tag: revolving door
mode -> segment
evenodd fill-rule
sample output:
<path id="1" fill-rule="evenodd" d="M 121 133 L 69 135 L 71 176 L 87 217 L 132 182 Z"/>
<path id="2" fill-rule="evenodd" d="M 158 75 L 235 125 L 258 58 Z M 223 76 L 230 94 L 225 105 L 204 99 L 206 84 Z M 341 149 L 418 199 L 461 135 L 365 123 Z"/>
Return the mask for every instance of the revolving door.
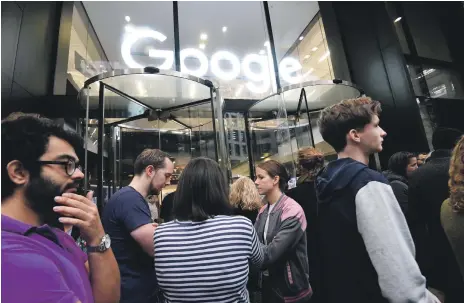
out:
<path id="1" fill-rule="evenodd" d="M 311 146 L 323 152 L 328 161 L 336 158 L 336 152 L 328 143 L 324 141 L 319 131 L 318 122 L 320 113 L 323 109 L 344 99 L 357 98 L 363 94 L 362 90 L 351 83 L 339 80 L 326 81 L 309 82 L 283 87 L 279 92 L 257 102 L 250 108 L 247 114 L 247 121 L 250 137 L 249 159 L 251 159 L 250 174 L 254 178 L 253 168 L 260 163 L 269 160 L 276 160 L 284 164 L 294 182 L 298 176 L 297 165 L 297 153 L 299 149 Z"/>
<path id="2" fill-rule="evenodd" d="M 156 148 L 168 153 L 175 166 L 171 184 L 162 190 L 160 200 L 166 194 L 175 190 L 179 176 L 190 159 L 202 156 L 210 158 L 218 162 L 227 178 L 228 176 L 228 155 L 225 148 L 224 125 L 222 117 L 223 101 L 218 91 L 210 81 L 172 71 L 161 71 L 155 68 L 118 70 L 98 75 L 87 80 L 79 95 L 80 102 L 83 112 L 80 122 L 80 131 L 85 140 L 85 181 L 86 187 L 94 190 L 100 212 L 111 195 L 124 186 L 128 185 L 133 177 L 134 163 L 137 156 L 146 148 Z"/>

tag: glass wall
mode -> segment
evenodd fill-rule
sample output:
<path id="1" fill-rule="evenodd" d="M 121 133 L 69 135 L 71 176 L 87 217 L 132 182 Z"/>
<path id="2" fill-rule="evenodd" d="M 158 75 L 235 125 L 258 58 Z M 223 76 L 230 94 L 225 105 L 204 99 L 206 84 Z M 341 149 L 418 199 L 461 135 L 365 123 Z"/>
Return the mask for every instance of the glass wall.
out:
<path id="1" fill-rule="evenodd" d="M 317 2 L 277 1 L 275 2 L 269 2 L 269 8 L 275 44 L 277 60 L 279 63 L 279 74 L 282 87 L 307 81 L 324 80 L 330 80 L 334 78 L 330 57 L 330 53 L 327 43 L 324 29 Z"/>
<path id="2" fill-rule="evenodd" d="M 268 36 L 263 11 L 262 2 L 255 1 L 251 2 L 195 2 L 179 2 L 179 32 L 181 71 L 214 81 L 220 88 L 224 98 L 237 99 L 259 99 L 269 94 L 274 86 L 272 74 L 272 58 L 268 44 Z"/>

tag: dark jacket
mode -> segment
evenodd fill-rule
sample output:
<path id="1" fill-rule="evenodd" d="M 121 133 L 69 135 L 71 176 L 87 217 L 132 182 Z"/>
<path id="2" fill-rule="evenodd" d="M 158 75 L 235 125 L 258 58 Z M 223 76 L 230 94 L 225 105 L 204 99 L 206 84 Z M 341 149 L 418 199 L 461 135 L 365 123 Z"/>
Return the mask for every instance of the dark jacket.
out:
<path id="1" fill-rule="evenodd" d="M 333 303 L 347 302 L 352 303 L 412 302 L 435 302 L 435 297 L 427 291 L 425 278 L 421 274 L 414 257 L 414 247 L 405 218 L 386 178 L 380 173 L 370 169 L 365 165 L 350 158 L 345 158 L 330 162 L 326 168 L 320 172 L 316 180 L 316 188 L 318 197 L 319 237 L 323 285 L 322 302 Z"/>
<path id="2" fill-rule="evenodd" d="M 396 174 L 391 171 L 382 172 L 389 182 L 392 188 L 396 198 L 405 216 L 407 216 L 408 210 L 408 179 L 400 175 Z"/>
<path id="3" fill-rule="evenodd" d="M 295 303 L 308 301 L 312 294 L 312 290 L 308 278 L 309 271 L 308 266 L 306 239 L 306 219 L 303 211 L 300 205 L 292 199 L 285 195 L 276 203 L 269 216 L 268 230 L 266 237 L 268 245 L 264 246 L 264 261 L 263 268 L 268 269 L 269 273 L 270 283 L 275 296 L 279 297 L 282 302 L 290 302 Z M 255 226 L 260 242 L 264 244 L 264 231 L 269 209 L 269 204 L 267 204 L 260 209 Z"/>
<path id="4" fill-rule="evenodd" d="M 448 179 L 449 181 L 449 169 L 451 154 L 451 150 L 436 150 L 431 154 L 426 163 L 412 173 L 409 179 L 409 197 L 410 207 L 409 214 L 412 234 L 416 245 L 418 263 L 427 279 L 429 285 L 445 292 L 446 297 L 446 302 L 464 302 L 464 287 L 457 263 L 450 245 L 441 224 L 440 217 L 441 205 L 449 196 Z"/>
<path id="5" fill-rule="evenodd" d="M 287 191 L 286 195 L 295 200 L 302 208 L 305 214 L 307 225 L 306 231 L 307 241 L 307 247 L 309 270 L 309 281 L 313 290 L 313 295 L 312 300 L 318 300 L 318 295 L 321 276 L 321 271 L 318 254 L 319 250 L 317 249 L 318 245 L 317 232 L 317 200 L 315 186 L 315 181 L 308 180 L 300 183 L 295 187 Z"/>

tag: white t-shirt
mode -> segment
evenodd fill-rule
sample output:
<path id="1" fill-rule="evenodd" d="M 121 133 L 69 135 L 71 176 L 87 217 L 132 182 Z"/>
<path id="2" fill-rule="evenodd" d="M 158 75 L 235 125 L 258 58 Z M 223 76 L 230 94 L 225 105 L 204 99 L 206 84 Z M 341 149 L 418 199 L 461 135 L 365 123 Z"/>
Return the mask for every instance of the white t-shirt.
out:
<path id="1" fill-rule="evenodd" d="M 266 219 L 264 231 L 264 235 L 263 236 L 265 245 L 269 244 L 267 242 L 267 234 L 269 222 L 269 218 L 270 214 L 274 207 L 277 203 L 275 203 L 271 205 L 270 204 L 268 214 Z"/>

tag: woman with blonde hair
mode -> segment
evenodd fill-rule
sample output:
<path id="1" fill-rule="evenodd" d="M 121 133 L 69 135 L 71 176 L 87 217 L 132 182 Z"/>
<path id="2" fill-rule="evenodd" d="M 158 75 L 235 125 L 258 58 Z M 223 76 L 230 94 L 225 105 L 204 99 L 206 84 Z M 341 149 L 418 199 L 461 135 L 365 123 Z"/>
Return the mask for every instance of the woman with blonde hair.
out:
<path id="1" fill-rule="evenodd" d="M 452 156 L 450 163 L 450 168 L 449 173 L 450 177 L 449 181 L 450 195 L 449 199 L 444 201 L 441 208 L 441 223 L 453 250 L 455 256 L 460 268 L 461 274 L 464 281 L 464 136 L 462 136 L 455 147 Z"/>
<path id="2" fill-rule="evenodd" d="M 261 198 L 259 194 L 255 184 L 250 178 L 246 177 L 241 177 L 233 183 L 231 188 L 230 193 L 229 199 L 231 204 L 234 208 L 234 215 L 240 215 L 246 217 L 251 220 L 254 225 L 259 210 L 262 206 Z"/>

